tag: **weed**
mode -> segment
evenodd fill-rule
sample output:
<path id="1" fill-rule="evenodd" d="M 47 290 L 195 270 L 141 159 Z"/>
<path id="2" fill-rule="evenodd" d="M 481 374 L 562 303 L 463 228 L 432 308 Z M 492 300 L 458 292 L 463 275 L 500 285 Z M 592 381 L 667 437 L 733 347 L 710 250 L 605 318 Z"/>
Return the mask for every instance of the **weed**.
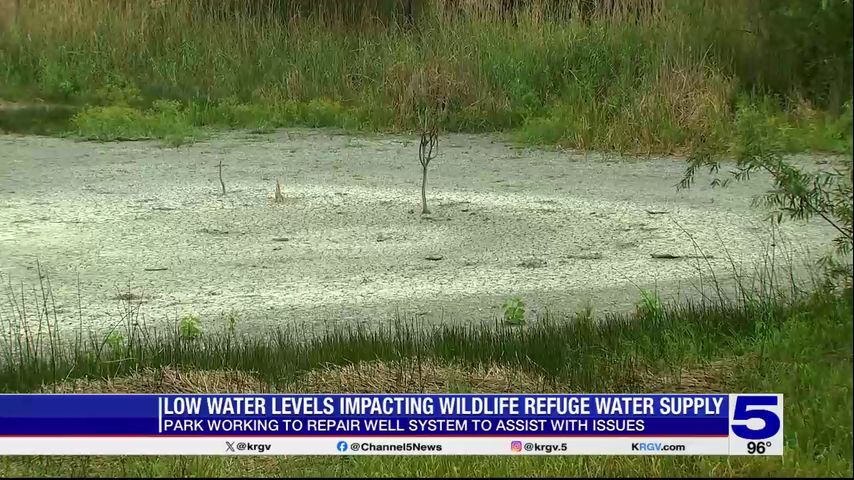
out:
<path id="1" fill-rule="evenodd" d="M 525 302 L 518 296 L 507 301 L 502 304 L 503 313 L 505 322 L 510 325 L 524 325 L 526 321 L 525 318 Z"/>
<path id="2" fill-rule="evenodd" d="M 107 335 L 106 340 L 106 344 L 111 348 L 113 352 L 121 354 L 125 350 L 126 346 L 126 338 L 121 333 L 116 331 L 112 331 Z"/>
<path id="3" fill-rule="evenodd" d="M 187 341 L 191 341 L 196 340 L 202 337 L 201 323 L 199 317 L 188 314 L 181 318 L 179 322 L 179 331 L 180 339 Z"/>
<path id="4" fill-rule="evenodd" d="M 227 315 L 226 318 L 227 326 L 227 330 L 232 337 L 235 333 L 238 319 L 236 314 L 232 312 Z"/>
<path id="5" fill-rule="evenodd" d="M 641 289 L 641 298 L 636 305 L 636 312 L 639 318 L 645 319 L 654 322 L 659 322 L 663 320 L 665 311 L 657 293 Z"/>

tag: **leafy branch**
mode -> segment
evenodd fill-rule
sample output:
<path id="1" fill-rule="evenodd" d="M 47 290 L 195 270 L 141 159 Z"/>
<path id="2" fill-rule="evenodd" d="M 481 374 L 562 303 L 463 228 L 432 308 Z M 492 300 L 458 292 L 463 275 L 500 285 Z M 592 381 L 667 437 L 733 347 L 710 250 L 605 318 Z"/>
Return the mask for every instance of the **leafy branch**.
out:
<path id="1" fill-rule="evenodd" d="M 854 243 L 854 230 L 852 224 L 854 165 L 849 158 L 844 168 L 835 168 L 831 171 L 821 170 L 810 172 L 785 160 L 783 143 L 779 133 L 769 126 L 763 126 L 761 122 L 739 122 L 736 156 L 736 165 L 729 178 L 714 177 L 711 185 L 725 187 L 732 180 L 740 181 L 748 180 L 753 173 L 760 171 L 770 175 L 773 185 L 771 189 L 754 198 L 753 204 L 768 207 L 770 211 L 769 218 L 779 224 L 785 218 L 804 221 L 818 216 L 839 234 L 833 240 L 836 253 L 846 255 L 851 254 Z M 711 174 L 717 174 L 721 167 L 720 149 L 702 142 L 689 157 L 685 175 L 678 185 L 679 189 L 690 188 L 698 169 L 707 168 Z M 830 266 L 832 275 L 841 273 L 840 266 L 830 254 L 819 260 L 826 266 Z M 846 276 L 851 277 L 852 273 L 848 271 Z"/>

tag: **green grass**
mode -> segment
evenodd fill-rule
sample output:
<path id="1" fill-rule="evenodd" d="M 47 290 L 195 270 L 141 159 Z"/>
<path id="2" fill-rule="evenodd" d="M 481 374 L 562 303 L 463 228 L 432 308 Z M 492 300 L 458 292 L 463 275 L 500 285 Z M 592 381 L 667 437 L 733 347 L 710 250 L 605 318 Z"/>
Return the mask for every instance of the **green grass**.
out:
<path id="1" fill-rule="evenodd" d="M 839 294 L 818 288 L 813 294 L 793 298 L 751 297 L 745 302 L 719 302 L 681 306 L 661 304 L 653 293 L 643 295 L 634 314 L 592 319 L 589 310 L 573 315 L 542 318 L 523 327 L 496 325 L 440 328 L 426 333 L 402 324 L 369 333 L 363 330 L 331 331 L 310 340 L 293 332 L 243 337 L 228 331 L 207 334 L 203 319 L 193 335 L 186 335 L 186 319 L 177 323 L 174 330 L 147 339 L 134 327 L 106 339 L 74 340 L 63 345 L 56 331 L 43 327 L 50 334 L 5 350 L 0 363 L 0 392 L 33 391 L 58 379 L 121 377 L 144 367 L 175 366 L 186 371 L 233 369 L 252 373 L 263 381 L 259 388 L 285 392 L 299 374 L 330 364 L 344 365 L 381 359 L 412 376 L 422 363 L 433 361 L 466 369 L 481 365 L 501 365 L 522 375 L 535 373 L 547 379 L 542 391 L 599 392 L 674 391 L 687 376 L 703 373 L 711 391 L 784 393 L 785 397 L 785 455 L 781 458 L 738 458 L 716 457 L 655 458 L 556 457 L 544 458 L 474 457 L 350 457 L 210 458 L 188 457 L 5 457 L 0 460 L 0 474 L 7 476 L 236 476 L 631 476 L 850 476 L 852 469 L 852 343 L 852 293 L 850 288 Z M 11 309 L 3 317 L 7 323 L 18 309 Z M 650 384 L 650 378 L 666 378 L 667 382 Z"/>
<path id="2" fill-rule="evenodd" d="M 179 365 L 196 370 L 229 369 L 251 372 L 273 388 L 283 388 L 302 373 L 326 365 L 346 365 L 375 359 L 397 363 L 417 358 L 432 358 L 469 367 L 500 364 L 545 377 L 556 384 L 580 385 L 593 391 L 628 391 L 641 386 L 640 374 L 649 371 L 673 373 L 685 366 L 733 351 L 737 337 L 755 338 L 759 319 L 767 328 L 801 307 L 774 301 L 766 294 L 735 303 L 692 303 L 665 308 L 654 293 L 644 292 L 634 315 L 606 314 L 592 320 L 595 314 L 545 314 L 521 328 L 497 318 L 494 324 L 444 326 L 425 334 L 411 318 L 371 329 L 353 328 L 328 330 L 318 337 L 307 335 L 301 326 L 275 329 L 260 335 L 237 335 L 232 328 L 214 323 L 215 319 L 182 318 L 170 329 L 151 331 L 140 326 L 138 308 L 130 304 L 113 333 L 123 340 L 118 342 L 82 332 L 62 331 L 50 307 L 51 297 L 40 288 L 21 298 L 8 291 L 9 304 L 0 314 L 0 324 L 4 332 L 27 332 L 26 336 L 12 335 L 16 342 L 0 343 L 0 391 L 26 391 L 60 379 L 116 377 L 126 375 L 141 368 Z M 585 321 L 575 321 L 576 315 L 584 316 Z M 120 342 L 121 348 L 110 348 Z"/>
<path id="3" fill-rule="evenodd" d="M 193 139 L 192 127 L 265 129 L 292 126 L 332 126 L 350 130 L 407 131 L 418 128 L 417 111 L 447 105 L 442 127 L 450 131 L 507 131 L 525 142 L 628 152 L 684 152 L 704 139 L 719 139 L 722 148 L 744 112 L 761 111 L 752 121 L 771 123 L 791 139 L 791 151 L 851 151 L 851 50 L 851 8 L 843 2 L 757 2 L 750 0 L 699 3 L 683 0 L 668 1 L 661 13 L 636 23 L 632 17 L 595 17 L 588 23 L 557 20 L 553 13 L 522 9 L 516 25 L 477 11 L 449 17 L 436 10 L 438 2 L 423 0 L 417 30 L 402 26 L 395 2 L 388 0 L 348 3 L 279 1 L 270 4 L 304 9 L 297 20 L 274 9 L 262 14 L 221 5 L 204 11 L 192 0 L 175 0 L 154 8 L 149 1 L 133 0 L 123 9 L 108 8 L 104 0 L 23 1 L 17 29 L 0 33 L 0 99 L 39 99 L 94 107 L 80 114 L 68 130 L 83 137 L 104 140 L 145 137 Z M 169 101 L 168 113 L 160 110 L 157 101 Z"/>
<path id="4" fill-rule="evenodd" d="M 152 108 L 144 111 L 128 106 L 89 107 L 74 115 L 70 120 L 76 135 L 86 140 L 113 141 L 121 140 L 127 141 L 159 138 L 170 144 L 178 145 L 197 138 L 201 135 L 199 129 L 192 125 L 188 116 L 176 102 L 164 101 L 156 101 Z"/>

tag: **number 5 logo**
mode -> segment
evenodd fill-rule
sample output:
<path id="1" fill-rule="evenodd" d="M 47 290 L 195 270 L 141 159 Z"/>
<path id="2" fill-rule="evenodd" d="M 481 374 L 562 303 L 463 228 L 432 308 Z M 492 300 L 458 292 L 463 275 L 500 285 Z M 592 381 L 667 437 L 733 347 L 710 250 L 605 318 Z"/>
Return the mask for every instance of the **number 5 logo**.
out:
<path id="1" fill-rule="evenodd" d="M 779 398 L 775 396 L 737 396 L 731 423 L 732 432 L 739 437 L 748 440 L 759 440 L 771 438 L 779 432 L 781 425 L 781 420 L 775 412 L 778 406 Z M 748 421 L 758 419 L 763 422 L 763 426 L 757 429 L 749 428 Z"/>

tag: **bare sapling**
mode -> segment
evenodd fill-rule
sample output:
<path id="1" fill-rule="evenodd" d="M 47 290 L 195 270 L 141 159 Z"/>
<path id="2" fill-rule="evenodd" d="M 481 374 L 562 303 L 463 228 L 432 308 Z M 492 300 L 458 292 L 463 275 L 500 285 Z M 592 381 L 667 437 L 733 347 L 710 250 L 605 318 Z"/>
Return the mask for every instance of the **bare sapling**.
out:
<path id="1" fill-rule="evenodd" d="M 222 194 L 223 195 L 227 194 L 226 193 L 226 188 L 223 180 L 222 173 L 222 160 L 220 160 L 219 163 L 218 167 L 219 171 L 219 179 L 221 184 Z"/>
<path id="2" fill-rule="evenodd" d="M 422 129 L 421 138 L 419 146 L 419 160 L 422 167 L 422 177 L 421 196 L 422 202 L 421 207 L 421 214 L 429 214 L 426 195 L 426 190 L 428 166 L 430 162 L 438 153 L 438 134 L 437 127 L 434 125 L 428 128 L 426 117 Z"/>

